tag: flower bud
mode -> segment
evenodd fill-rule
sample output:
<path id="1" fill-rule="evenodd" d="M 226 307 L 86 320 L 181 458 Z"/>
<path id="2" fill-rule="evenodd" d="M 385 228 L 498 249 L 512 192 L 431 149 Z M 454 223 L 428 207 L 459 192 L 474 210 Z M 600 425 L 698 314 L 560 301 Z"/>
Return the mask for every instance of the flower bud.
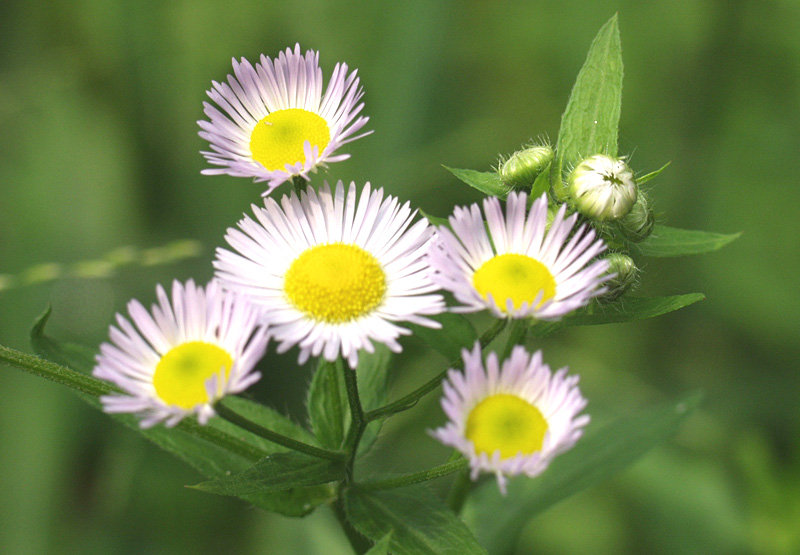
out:
<path id="1" fill-rule="evenodd" d="M 571 202 L 580 213 L 594 221 L 605 221 L 618 220 L 629 213 L 637 198 L 637 187 L 631 170 L 623 160 L 598 154 L 584 160 L 576 166 L 569 176 L 568 189 Z"/>
<path id="2" fill-rule="evenodd" d="M 549 146 L 546 145 L 542 146 L 533 146 L 520 151 L 515 152 L 511 157 L 501 163 L 498 172 L 503 182 L 510 187 L 518 189 L 530 189 L 539 174 L 546 168 L 553 158 L 553 149 Z"/>
<path id="3" fill-rule="evenodd" d="M 637 199 L 633 205 L 630 212 L 623 218 L 618 223 L 620 231 L 626 240 L 632 243 L 636 243 L 642 241 L 650 235 L 653 229 L 654 223 L 654 216 L 647 197 L 642 191 L 639 191 Z"/>
<path id="4" fill-rule="evenodd" d="M 620 253 L 609 253 L 602 258 L 609 262 L 608 274 L 615 274 L 613 278 L 605 282 L 605 287 L 609 290 L 597 299 L 602 302 L 610 302 L 616 300 L 636 286 L 638 281 L 639 270 L 632 259 L 627 255 Z"/>

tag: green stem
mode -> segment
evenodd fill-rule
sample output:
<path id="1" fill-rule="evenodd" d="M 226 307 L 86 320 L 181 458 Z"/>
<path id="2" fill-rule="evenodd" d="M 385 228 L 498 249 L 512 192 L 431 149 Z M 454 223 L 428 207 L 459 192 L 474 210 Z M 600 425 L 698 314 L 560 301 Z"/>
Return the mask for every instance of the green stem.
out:
<path id="1" fill-rule="evenodd" d="M 97 408 L 101 407 L 97 397 L 109 394 L 121 392 L 113 384 L 76 371 L 39 357 L 25 353 L 0 345 L 0 361 L 19 369 L 68 387 L 80 393 L 85 400 Z M 207 426 L 202 426 L 192 419 L 184 419 L 176 427 L 186 433 L 209 442 L 241 456 L 255 461 L 260 459 L 266 454 L 259 449 L 226 433 Z"/>
<path id="2" fill-rule="evenodd" d="M 424 396 L 437 388 L 450 369 L 462 369 L 464 363 L 462 358 L 458 358 L 450 363 L 448 368 L 415 390 L 396 401 L 382 407 L 373 410 L 366 413 L 366 418 L 367 422 L 390 416 L 390 415 L 410 409 Z M 507 319 L 498 319 L 494 323 L 483 335 L 480 339 L 481 348 L 486 347 L 505 327 L 508 321 Z"/>
<path id="3" fill-rule="evenodd" d="M 529 329 L 530 323 L 528 319 L 515 319 L 511 325 L 511 327 L 501 359 L 501 361 L 507 359 L 516 345 L 523 345 Z"/>
<path id="4" fill-rule="evenodd" d="M 447 498 L 447 504 L 450 509 L 458 515 L 461 511 L 461 510 L 469 492 L 472 487 L 473 483 L 469 475 L 469 469 L 465 469 L 459 473 L 451 487 L 450 491 Z"/>
<path id="5" fill-rule="evenodd" d="M 300 452 L 316 457 L 331 460 L 342 460 L 344 457 L 344 453 L 329 450 L 316 447 L 283 435 L 264 427 L 242 416 L 229 408 L 225 403 L 223 399 L 215 405 L 215 411 L 221 417 L 239 427 L 270 441 L 291 449 Z"/>
<path id="6" fill-rule="evenodd" d="M 345 449 L 347 453 L 346 470 L 346 479 L 350 484 L 353 480 L 353 476 L 354 464 L 359 444 L 367 424 L 366 416 L 359 397 L 356 371 L 348 367 L 339 360 L 338 365 L 344 373 L 344 376 L 351 416 L 351 425 L 345 443 Z"/>
<path id="7" fill-rule="evenodd" d="M 28 354 L 0 345 L 0 361 L 19 369 L 69 387 L 80 392 L 96 397 L 118 391 L 112 384 L 65 367 L 33 355 Z"/>
<path id="8" fill-rule="evenodd" d="M 306 189 L 302 185 L 307 182 L 301 177 L 295 176 L 290 179 L 294 191 L 299 198 L 301 196 L 301 192 Z"/>
<path id="9" fill-rule="evenodd" d="M 227 450 L 251 461 L 255 462 L 265 457 L 268 453 L 253 445 L 210 426 L 202 426 L 193 418 L 184 418 L 175 428 L 188 434 L 202 439 Z"/>
<path id="10" fill-rule="evenodd" d="M 359 487 L 364 490 L 383 490 L 397 488 L 432 480 L 466 468 L 468 464 L 468 460 L 464 458 L 459 459 L 445 463 L 427 470 L 403 475 L 393 478 L 362 483 Z"/>
<path id="11" fill-rule="evenodd" d="M 343 496 L 343 492 L 340 487 L 335 503 L 332 506 L 333 511 L 349 542 L 355 553 L 359 554 L 364 554 L 368 552 L 372 545 L 372 543 L 358 532 L 347 518 L 344 507 Z"/>

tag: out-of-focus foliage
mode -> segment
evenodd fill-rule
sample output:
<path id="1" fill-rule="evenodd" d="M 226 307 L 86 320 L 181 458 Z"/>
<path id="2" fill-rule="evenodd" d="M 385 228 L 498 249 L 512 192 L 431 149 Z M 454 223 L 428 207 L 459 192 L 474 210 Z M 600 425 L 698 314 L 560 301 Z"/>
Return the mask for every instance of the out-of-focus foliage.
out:
<path id="1" fill-rule="evenodd" d="M 791 1 L 569 2 L 377 2 L 303 0 L 299 2 L 59 0 L 41 3 L 8 0 L 0 6 L 0 274 L 16 275 L 46 262 L 68 266 L 131 245 L 141 250 L 188 238 L 204 244 L 205 256 L 152 266 L 130 265 L 103 279 L 64 278 L 0 290 L 0 343 L 30 352 L 26 330 L 49 301 L 54 307 L 48 330 L 72 342 L 97 346 L 113 316 L 133 296 L 149 304 L 155 282 L 211 277 L 210 253 L 251 202 L 259 202 L 260 187 L 240 178 L 201 176 L 203 143 L 196 134 L 206 88 L 230 72 L 230 57 L 272 55 L 296 42 L 319 51 L 326 72 L 339 60 L 359 69 L 373 135 L 349 145 L 352 160 L 334 165 L 330 178 L 371 182 L 439 217 L 478 197 L 441 166 L 491 169 L 499 159 L 544 132 L 554 139 L 570 90 L 595 31 L 618 9 L 626 71 L 618 149 L 640 175 L 673 161 L 648 187 L 655 209 L 671 227 L 744 233 L 734 244 L 707 256 L 647 261 L 639 291 L 646 296 L 702 291 L 708 300 L 678 312 L 643 322 L 564 330 L 540 341 L 551 366 L 569 365 L 578 374 L 595 424 L 700 387 L 706 390 L 706 403 L 676 438 L 609 483 L 572 498 L 530 522 L 517 553 L 792 553 L 800 550 L 797 523 L 800 476 L 800 365 L 795 354 L 800 327 L 800 299 L 795 290 L 800 269 L 797 152 L 800 141 L 800 43 L 797 39 L 800 5 Z M 184 489 L 202 477 L 80 403 L 64 389 L 18 372 L 0 372 L 0 494 L 0 553 L 349 553 L 329 511 L 318 511 L 306 521 L 286 519 L 252 509 L 239 502 Z M 423 432 L 443 420 L 434 394 L 415 411 L 389 420 L 373 453 L 400 473 L 439 463 L 448 453 Z M 311 370 L 292 367 L 293 358 L 272 355 L 261 365 L 264 378 L 252 394 L 298 421 L 307 420 L 301 406 Z M 395 396 L 434 376 L 444 359 L 410 338 L 392 383 Z"/>

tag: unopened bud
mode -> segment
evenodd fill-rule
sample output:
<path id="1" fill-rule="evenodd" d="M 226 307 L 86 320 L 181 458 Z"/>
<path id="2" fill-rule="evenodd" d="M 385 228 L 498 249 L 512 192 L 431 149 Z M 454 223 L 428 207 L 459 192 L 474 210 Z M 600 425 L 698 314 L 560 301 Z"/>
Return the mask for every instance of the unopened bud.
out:
<path id="1" fill-rule="evenodd" d="M 515 152 L 511 157 L 501 163 L 498 171 L 501 178 L 504 183 L 509 186 L 518 189 L 530 189 L 539 174 L 546 168 L 553 158 L 553 149 L 549 146 L 545 145 L 543 146 L 533 146 L 520 151 Z"/>
<path id="2" fill-rule="evenodd" d="M 646 195 L 639 191 L 637 200 L 632 207 L 630 212 L 623 218 L 618 223 L 620 231 L 627 241 L 634 243 L 640 242 L 649 236 L 653 230 L 654 222 L 654 216 Z"/>
<path id="3" fill-rule="evenodd" d="M 627 215 L 636 201 L 638 189 L 632 172 L 622 159 L 617 159 L 604 155 L 594 155 L 578 164 L 569 176 L 568 189 L 571 202 L 580 213 L 595 221 L 608 221 L 617 220 Z"/>
<path id="4" fill-rule="evenodd" d="M 598 300 L 605 302 L 610 302 L 616 300 L 636 286 L 638 280 L 639 270 L 632 259 L 627 255 L 620 253 L 611 253 L 602 257 L 610 264 L 607 273 L 615 275 L 610 280 L 606 281 L 604 285 L 608 290 Z"/>

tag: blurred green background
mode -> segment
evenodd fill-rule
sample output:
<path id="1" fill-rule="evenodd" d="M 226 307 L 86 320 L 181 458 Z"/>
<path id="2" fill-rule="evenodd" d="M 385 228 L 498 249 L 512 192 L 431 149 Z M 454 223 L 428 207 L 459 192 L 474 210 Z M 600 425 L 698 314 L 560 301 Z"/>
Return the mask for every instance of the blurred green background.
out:
<path id="1" fill-rule="evenodd" d="M 704 406 L 676 437 L 613 480 L 570 499 L 529 523 L 516 553 L 800 553 L 800 376 L 798 372 L 800 192 L 797 161 L 800 144 L 800 4 L 794 1 L 728 0 L 533 2 L 375 2 L 299 0 L 293 2 L 62 0 L 39 2 L 7 0 L 0 5 L 0 295 L 0 343 L 29 352 L 28 327 L 49 302 L 53 305 L 50 334 L 95 346 L 104 339 L 112 317 L 132 296 L 150 304 L 156 283 L 211 277 L 210 260 L 224 233 L 259 196 L 260 187 L 240 178 L 201 176 L 203 142 L 196 136 L 206 88 L 231 71 L 230 57 L 274 55 L 296 42 L 319 51 L 326 76 L 338 60 L 360 70 L 373 135 L 348 146 L 352 159 L 332 166 L 328 179 L 373 183 L 437 216 L 478 198 L 439 165 L 486 170 L 532 137 L 555 136 L 568 95 L 595 32 L 619 10 L 625 70 L 620 146 L 638 173 L 673 164 L 651 185 L 656 208 L 671 226 L 744 234 L 719 253 L 692 258 L 647 261 L 640 293 L 655 295 L 703 291 L 709 300 L 668 316 L 635 324 L 569 330 L 541 342 L 547 362 L 579 372 L 595 425 L 700 387 L 708 393 Z M 303 521 L 263 513 L 236 501 L 184 489 L 201 476 L 86 405 L 66 389 L 14 370 L 0 367 L 0 554 L 88 553 L 216 553 L 347 554 L 347 544 L 326 508 Z M 435 394 L 413 411 L 388 422 L 374 458 L 388 470 L 409 471 L 442 461 L 448 452 L 424 432 L 444 422 Z M 75 262 L 97 259 L 120 247 L 151 248 L 182 239 L 199 240 L 202 254 L 179 262 L 124 266 L 110 276 L 93 279 L 70 277 Z M 310 371 L 272 354 L 263 365 L 265 376 L 253 394 L 303 422 L 302 400 Z M 406 392 L 441 369 L 442 362 L 411 337 L 397 372 L 394 393 Z"/>

